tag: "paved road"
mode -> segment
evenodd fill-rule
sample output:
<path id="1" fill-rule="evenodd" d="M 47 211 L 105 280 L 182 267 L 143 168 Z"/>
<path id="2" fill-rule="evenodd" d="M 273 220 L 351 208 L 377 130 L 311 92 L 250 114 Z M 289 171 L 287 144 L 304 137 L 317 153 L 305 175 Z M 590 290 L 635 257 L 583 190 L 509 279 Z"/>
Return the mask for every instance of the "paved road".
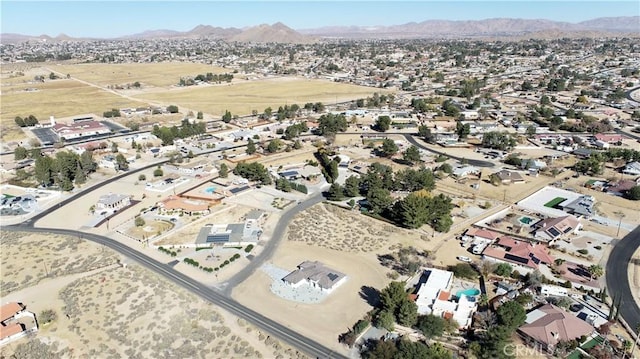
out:
<path id="1" fill-rule="evenodd" d="M 125 177 L 151 168 L 154 168 L 159 165 L 169 162 L 169 159 L 166 160 L 158 161 L 140 168 L 133 169 L 116 175 L 104 181 L 83 189 L 63 200 L 57 204 L 55 204 L 31 217 L 22 223 L 33 226 L 37 221 L 54 211 L 91 192 Z M 201 155 L 239 148 L 247 146 L 245 145 L 238 145 L 230 147 L 206 150 L 201 153 Z"/>
<path id="2" fill-rule="evenodd" d="M 249 264 L 231 278 L 222 284 L 224 286 L 223 291 L 226 295 L 230 296 L 233 288 L 245 280 L 258 268 L 265 262 L 271 258 L 284 236 L 285 231 L 293 217 L 300 212 L 324 200 L 322 192 L 318 192 L 302 202 L 291 208 L 287 211 L 283 213 L 277 224 L 271 237 L 266 243 L 260 254 L 253 258 Z"/>
<path id="3" fill-rule="evenodd" d="M 640 309 L 635 300 L 630 286 L 628 268 L 630 264 L 631 258 L 635 252 L 640 246 L 640 226 L 637 226 L 632 232 L 616 243 L 609 256 L 605 269 L 607 286 L 610 296 L 613 297 L 617 295 L 621 295 L 621 301 L 620 314 L 628 324 L 632 330 L 637 331 L 638 325 L 640 325 Z"/>
<path id="4" fill-rule="evenodd" d="M 244 306 L 220 292 L 208 287 L 165 264 L 157 261 L 118 241 L 99 235 L 71 230 L 48 228 L 35 228 L 29 225 L 15 225 L 13 226 L 4 226 L 3 230 L 61 234 L 80 238 L 92 241 L 112 249 L 136 261 L 145 267 L 157 273 L 206 300 L 255 325 L 262 330 L 275 336 L 303 352 L 318 358 L 347 358 L 318 343 Z"/>
<path id="5" fill-rule="evenodd" d="M 413 145 L 420 148 L 435 154 L 446 156 L 453 159 L 459 161 L 463 160 L 463 158 L 451 155 L 441 151 L 435 150 L 426 146 L 415 138 L 412 134 L 404 132 L 385 132 L 379 134 L 384 135 L 400 135 L 404 136 L 407 141 Z M 470 159 L 465 159 L 469 165 L 480 167 L 495 167 L 495 164 L 489 161 Z M 374 133 L 375 132 L 347 132 L 343 133 L 338 134 L 359 135 Z"/>

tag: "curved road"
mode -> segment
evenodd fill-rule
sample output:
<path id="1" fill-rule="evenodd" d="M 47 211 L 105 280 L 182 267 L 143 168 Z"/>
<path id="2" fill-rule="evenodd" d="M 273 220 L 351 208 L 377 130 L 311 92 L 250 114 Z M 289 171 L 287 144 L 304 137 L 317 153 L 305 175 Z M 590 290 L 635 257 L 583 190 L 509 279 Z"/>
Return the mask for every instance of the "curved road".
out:
<path id="1" fill-rule="evenodd" d="M 266 332 L 272 334 L 298 349 L 317 358 L 347 358 L 342 355 L 338 354 L 318 343 L 244 306 L 216 290 L 212 289 L 193 279 L 177 271 L 168 265 L 157 261 L 115 240 L 99 235 L 71 230 L 48 228 L 37 228 L 27 225 L 15 225 L 11 226 L 4 226 L 3 230 L 61 234 L 80 238 L 92 241 L 112 249 L 136 261 L 148 269 L 160 274 L 182 287 L 210 302 L 215 304 L 231 313 L 252 323 Z"/>
<path id="2" fill-rule="evenodd" d="M 252 259 L 248 265 L 228 280 L 221 284 L 224 286 L 223 291 L 229 297 L 234 287 L 245 280 L 259 267 L 266 261 L 272 257 L 279 244 L 282 240 L 287 227 L 294 216 L 300 212 L 324 200 L 322 192 L 318 192 L 304 201 L 291 208 L 287 211 L 283 213 L 277 224 L 271 237 L 267 242 L 259 255 Z"/>
<path id="3" fill-rule="evenodd" d="M 413 145 L 422 149 L 438 155 L 442 155 L 459 161 L 463 161 L 463 158 L 451 155 L 441 151 L 435 150 L 426 146 L 415 139 L 414 135 L 404 132 L 381 132 L 378 134 L 385 135 L 400 135 L 404 136 L 407 141 Z M 465 159 L 470 165 L 480 167 L 495 167 L 495 164 L 489 161 L 470 159 Z M 346 132 L 342 133 L 337 134 L 356 135 L 371 134 L 371 132 Z"/>
<path id="4" fill-rule="evenodd" d="M 79 231 L 53 228 L 42 228 L 34 227 L 35 223 L 52 212 L 93 191 L 122 178 L 169 161 L 164 160 L 136 169 L 119 174 L 109 179 L 86 188 L 74 194 L 17 225 L 1 226 L 2 230 L 62 234 L 92 241 L 112 249 L 138 262 L 143 266 L 157 273 L 206 300 L 255 325 L 259 328 L 279 338 L 290 345 L 316 358 L 347 358 L 336 352 L 244 306 L 232 299 L 229 295 L 233 287 L 249 277 L 261 264 L 272 256 L 281 240 L 289 222 L 297 213 L 323 200 L 321 191 L 310 197 L 305 201 L 285 212 L 275 228 L 271 239 L 260 254 L 248 266 L 226 282 L 227 286 L 224 292 L 208 287 L 177 271 L 169 266 L 143 254 L 128 246 L 107 237 Z M 214 149 L 204 153 L 212 153 L 241 147 L 245 145 L 240 145 L 222 149 Z"/>
<path id="5" fill-rule="evenodd" d="M 633 255 L 640 246 L 640 225 L 626 236 L 616 243 L 609 256 L 606 266 L 606 281 L 609 292 L 612 298 L 617 295 L 621 296 L 620 314 L 624 319 L 632 330 L 637 332 L 640 324 L 640 309 L 634 298 L 630 285 L 628 269 Z"/>

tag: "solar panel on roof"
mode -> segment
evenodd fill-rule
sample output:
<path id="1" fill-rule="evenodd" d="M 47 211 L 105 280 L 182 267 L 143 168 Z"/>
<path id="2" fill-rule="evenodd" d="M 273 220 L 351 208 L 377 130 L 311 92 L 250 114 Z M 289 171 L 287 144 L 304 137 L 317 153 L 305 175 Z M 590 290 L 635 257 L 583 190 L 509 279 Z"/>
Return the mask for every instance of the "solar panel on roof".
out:
<path id="1" fill-rule="evenodd" d="M 568 227 L 562 232 L 566 234 L 567 233 L 571 231 L 573 229 L 570 227 Z"/>
<path id="2" fill-rule="evenodd" d="M 326 276 L 329 276 L 327 277 L 333 281 L 339 277 L 338 275 L 333 273 L 330 273 Z"/>
<path id="3" fill-rule="evenodd" d="M 505 254 L 504 258 L 510 260 L 520 263 L 524 264 L 528 263 L 528 259 L 526 258 L 524 258 L 510 254 L 506 253 L 508 254 Z"/>
<path id="4" fill-rule="evenodd" d="M 549 228 L 548 231 L 550 233 L 555 237 L 560 235 L 561 233 L 554 228 Z"/>

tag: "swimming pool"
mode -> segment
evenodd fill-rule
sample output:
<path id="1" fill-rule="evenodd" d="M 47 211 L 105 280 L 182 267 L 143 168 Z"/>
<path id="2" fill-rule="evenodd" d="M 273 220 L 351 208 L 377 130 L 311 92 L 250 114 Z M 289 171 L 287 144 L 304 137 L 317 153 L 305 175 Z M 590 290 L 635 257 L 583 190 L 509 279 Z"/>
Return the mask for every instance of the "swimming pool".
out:
<path id="1" fill-rule="evenodd" d="M 474 297 L 480 294 L 480 290 L 475 288 L 468 288 L 470 289 L 461 290 L 456 293 L 456 295 L 459 299 L 463 295 L 470 297 Z"/>
<path id="2" fill-rule="evenodd" d="M 522 223 L 528 225 L 533 221 L 533 218 L 528 217 L 524 216 L 526 217 L 522 217 L 518 220 Z"/>
<path id="3" fill-rule="evenodd" d="M 211 186 L 204 189 L 204 191 L 205 193 L 212 194 L 215 192 L 216 188 L 217 187 Z"/>

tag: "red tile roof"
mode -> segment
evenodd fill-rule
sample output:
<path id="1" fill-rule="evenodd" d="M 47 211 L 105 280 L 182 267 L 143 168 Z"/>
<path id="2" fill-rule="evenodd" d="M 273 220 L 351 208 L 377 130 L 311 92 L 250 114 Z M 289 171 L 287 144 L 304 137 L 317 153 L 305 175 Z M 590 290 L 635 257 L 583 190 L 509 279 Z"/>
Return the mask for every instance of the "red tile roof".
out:
<path id="1" fill-rule="evenodd" d="M 11 318 L 16 314 L 21 311 L 25 308 L 21 303 L 14 302 L 10 302 L 0 307 L 0 322 L 3 322 Z"/>
<path id="2" fill-rule="evenodd" d="M 518 330 L 530 337 L 543 344 L 555 346 L 558 342 L 562 341 L 566 342 L 578 338 L 582 336 L 591 334 L 594 330 L 593 326 L 571 314 L 551 304 L 548 304 L 536 309 L 544 313 L 544 315 L 531 323 L 521 326 Z"/>
<path id="3" fill-rule="evenodd" d="M 535 245 L 525 241 L 515 239 L 508 236 L 503 236 L 496 242 L 494 246 L 489 246 L 483 251 L 483 255 L 512 263 L 526 266 L 532 268 L 538 268 L 538 264 L 534 262 L 533 257 L 537 258 L 540 262 L 549 264 L 553 263 L 554 259 L 547 251 L 543 245 Z M 510 259 L 511 255 L 523 259 L 521 261 Z"/>
<path id="4" fill-rule="evenodd" d="M 482 228 L 480 228 L 472 227 L 467 230 L 466 235 L 469 236 L 475 236 L 488 239 L 495 240 L 499 238 L 501 234 Z"/>
<path id="5" fill-rule="evenodd" d="M 18 323 L 13 323 L 7 326 L 1 326 L 0 324 L 0 340 L 2 340 L 6 338 L 21 332 L 23 331 L 23 327 L 22 324 Z"/>

